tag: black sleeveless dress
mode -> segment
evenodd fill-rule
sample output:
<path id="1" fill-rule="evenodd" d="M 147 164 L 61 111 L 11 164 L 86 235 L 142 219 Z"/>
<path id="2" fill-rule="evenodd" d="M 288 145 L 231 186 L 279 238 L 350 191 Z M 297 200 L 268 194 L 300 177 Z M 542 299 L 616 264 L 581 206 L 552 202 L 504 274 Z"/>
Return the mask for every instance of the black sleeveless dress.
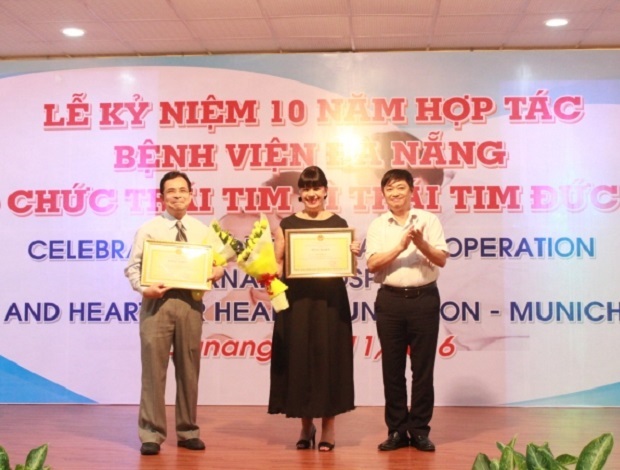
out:
<path id="1" fill-rule="evenodd" d="M 268 412 L 272 414 L 283 413 L 288 417 L 305 418 L 329 417 L 354 409 L 353 354 L 351 313 L 346 287 L 342 278 L 325 278 L 289 279 L 283 278 L 284 282 L 288 285 L 287 296 L 290 308 L 275 314 L 271 364 L 271 383 Z M 330 228 L 347 228 L 347 222 L 336 214 L 325 220 L 308 220 L 292 215 L 282 220 L 280 225 L 285 235 L 287 229 Z"/>

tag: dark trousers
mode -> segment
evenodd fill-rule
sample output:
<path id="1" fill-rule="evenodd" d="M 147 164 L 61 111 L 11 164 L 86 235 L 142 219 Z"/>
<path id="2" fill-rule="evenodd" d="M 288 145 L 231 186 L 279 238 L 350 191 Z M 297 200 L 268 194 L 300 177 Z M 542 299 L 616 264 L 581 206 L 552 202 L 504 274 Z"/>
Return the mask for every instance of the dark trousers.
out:
<path id="1" fill-rule="evenodd" d="M 407 294 L 389 291 L 385 288 L 379 288 L 375 304 L 376 324 L 382 351 L 382 368 L 385 402 L 385 419 L 389 433 L 397 431 L 402 435 L 421 435 L 428 436 L 434 405 L 434 365 L 438 341 L 440 298 L 436 283 Z M 412 394 L 409 410 L 407 400 L 406 361 L 408 349 L 411 363 L 412 381 Z"/>

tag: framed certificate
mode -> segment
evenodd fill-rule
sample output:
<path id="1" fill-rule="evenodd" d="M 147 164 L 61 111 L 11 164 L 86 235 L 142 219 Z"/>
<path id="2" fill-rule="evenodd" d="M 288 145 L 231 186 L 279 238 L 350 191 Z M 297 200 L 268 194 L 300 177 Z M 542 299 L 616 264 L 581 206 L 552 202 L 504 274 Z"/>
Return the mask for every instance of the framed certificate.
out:
<path id="1" fill-rule="evenodd" d="M 355 275 L 355 255 L 349 250 L 354 238 L 354 230 L 349 228 L 341 229 L 292 229 L 286 230 L 286 263 L 285 268 L 287 278 L 330 277 L 347 277 Z"/>
<path id="2" fill-rule="evenodd" d="M 211 282 L 207 282 L 207 278 L 211 276 L 212 272 L 213 254 L 212 247 L 208 245 L 190 244 L 183 242 L 170 242 L 156 241 L 147 239 L 144 243 L 141 278 L 141 285 L 163 284 L 168 287 L 196 290 L 211 290 Z"/>

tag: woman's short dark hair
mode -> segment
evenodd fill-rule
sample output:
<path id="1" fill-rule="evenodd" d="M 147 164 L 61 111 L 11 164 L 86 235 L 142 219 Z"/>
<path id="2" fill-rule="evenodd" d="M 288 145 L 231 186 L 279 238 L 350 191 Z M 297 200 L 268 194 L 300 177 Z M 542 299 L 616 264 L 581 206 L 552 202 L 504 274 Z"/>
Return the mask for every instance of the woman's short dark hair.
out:
<path id="1" fill-rule="evenodd" d="M 188 189 L 191 193 L 191 182 L 189 178 L 186 173 L 178 171 L 172 171 L 165 174 L 162 178 L 160 182 L 160 192 L 163 196 L 164 192 L 164 186 L 166 181 L 181 177 L 186 181 L 188 186 Z"/>
<path id="2" fill-rule="evenodd" d="M 381 187 L 382 191 L 387 185 L 396 181 L 404 181 L 408 184 L 409 188 L 413 188 L 413 177 L 411 173 L 407 170 L 403 169 L 391 169 L 385 173 L 381 180 Z"/>
<path id="3" fill-rule="evenodd" d="M 301 189 L 321 187 L 327 188 L 328 184 L 326 176 L 322 170 L 317 166 L 311 166 L 304 169 L 300 175 L 298 181 L 298 188 Z"/>

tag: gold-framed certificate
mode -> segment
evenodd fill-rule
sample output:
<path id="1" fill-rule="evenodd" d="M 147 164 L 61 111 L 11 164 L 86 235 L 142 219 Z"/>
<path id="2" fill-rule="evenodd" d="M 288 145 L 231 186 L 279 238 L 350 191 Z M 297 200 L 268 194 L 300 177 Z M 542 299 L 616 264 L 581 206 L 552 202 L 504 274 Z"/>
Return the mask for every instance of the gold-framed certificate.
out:
<path id="1" fill-rule="evenodd" d="M 355 275 L 355 255 L 350 251 L 350 246 L 354 239 L 354 230 L 350 228 L 336 228 L 332 229 L 286 229 L 286 278 L 336 277 L 347 277 Z"/>
<path id="2" fill-rule="evenodd" d="M 213 254 L 212 247 L 208 245 L 192 244 L 181 242 L 156 241 L 147 239 L 144 243 L 142 262 L 141 285 L 164 285 L 168 287 L 195 290 L 210 290 L 212 282 L 206 280 L 212 275 Z"/>

